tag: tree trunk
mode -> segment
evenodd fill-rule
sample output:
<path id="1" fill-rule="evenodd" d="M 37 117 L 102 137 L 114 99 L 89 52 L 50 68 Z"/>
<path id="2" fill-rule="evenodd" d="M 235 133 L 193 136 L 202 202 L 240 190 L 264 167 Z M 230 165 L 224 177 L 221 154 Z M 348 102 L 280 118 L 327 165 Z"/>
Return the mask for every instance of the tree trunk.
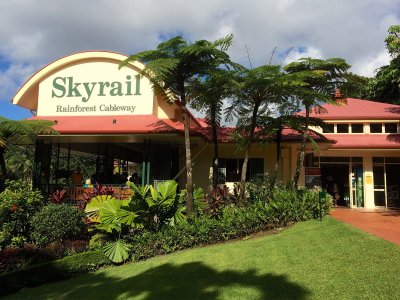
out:
<path id="1" fill-rule="evenodd" d="M 303 133 L 302 141 L 300 149 L 299 157 L 297 161 L 297 163 L 295 175 L 293 180 L 294 186 L 297 190 L 298 186 L 298 183 L 301 170 L 302 167 L 304 163 L 305 153 L 305 149 L 307 141 L 307 137 L 309 125 L 309 123 L 310 107 L 306 106 L 306 108 L 305 129 Z"/>
<path id="2" fill-rule="evenodd" d="M 7 177 L 7 173 L 5 161 L 5 149 L 2 147 L 0 147 L 0 191 L 2 191 L 4 187 L 5 180 Z"/>
<path id="3" fill-rule="evenodd" d="M 211 118 L 212 136 L 214 147 L 213 169 L 212 184 L 212 189 L 216 189 L 218 184 L 218 180 L 219 160 L 218 137 L 216 119 L 216 106 L 213 102 L 213 104 L 211 104 Z"/>
<path id="4" fill-rule="evenodd" d="M 244 160 L 242 168 L 240 187 L 239 200 L 242 203 L 244 203 L 245 199 L 246 182 L 246 178 L 247 168 L 249 158 L 249 154 L 254 137 L 254 133 L 256 126 L 257 116 L 259 105 L 259 103 L 256 103 L 253 109 L 253 111 L 250 130 L 248 138 L 247 143 Z"/>
<path id="5" fill-rule="evenodd" d="M 181 91 L 181 101 L 182 113 L 184 129 L 185 151 L 186 157 L 186 173 L 187 177 L 186 186 L 186 190 L 187 194 L 186 199 L 186 211 L 187 215 L 191 215 L 194 210 L 193 191 L 192 168 L 191 152 L 190 139 L 189 131 L 190 125 L 190 118 L 187 113 L 185 93 Z"/>
<path id="6" fill-rule="evenodd" d="M 281 146 L 282 134 L 283 128 L 281 124 L 279 124 L 278 132 L 276 134 L 276 159 L 274 168 L 274 172 L 273 172 L 270 184 L 269 193 L 271 197 L 272 193 L 272 192 L 276 182 L 280 163 L 281 153 Z"/>

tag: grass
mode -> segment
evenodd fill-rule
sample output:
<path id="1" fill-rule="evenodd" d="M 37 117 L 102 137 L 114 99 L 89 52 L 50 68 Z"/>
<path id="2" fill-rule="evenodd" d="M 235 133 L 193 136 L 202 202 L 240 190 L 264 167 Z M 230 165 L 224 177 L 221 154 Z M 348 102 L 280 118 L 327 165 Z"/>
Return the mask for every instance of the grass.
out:
<path id="1" fill-rule="evenodd" d="M 10 295 L 8 299 L 247 299 L 398 299 L 400 295 L 400 247 L 380 239 L 328 217 L 321 222 L 313 221 L 299 223 L 292 227 L 277 234 L 212 246 L 183 251 L 137 263 L 132 263 L 117 267 L 111 267 L 89 274 L 68 280 L 31 289 L 25 289 L 16 294 Z"/>

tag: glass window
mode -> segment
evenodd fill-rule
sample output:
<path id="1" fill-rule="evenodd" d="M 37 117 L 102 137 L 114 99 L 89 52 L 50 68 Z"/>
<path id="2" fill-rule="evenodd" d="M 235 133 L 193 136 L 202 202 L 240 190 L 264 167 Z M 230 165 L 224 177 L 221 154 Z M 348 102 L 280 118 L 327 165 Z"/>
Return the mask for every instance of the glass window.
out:
<path id="1" fill-rule="evenodd" d="M 385 132 L 388 133 L 397 133 L 397 123 L 385 123 Z"/>
<path id="2" fill-rule="evenodd" d="M 373 163 L 384 163 L 384 158 L 382 157 L 373 157 L 372 159 Z"/>
<path id="3" fill-rule="evenodd" d="M 337 124 L 337 133 L 348 133 L 349 131 L 349 124 Z"/>
<path id="4" fill-rule="evenodd" d="M 323 133 L 334 133 L 334 124 L 326 124 L 325 127 L 321 128 L 323 129 Z"/>
<path id="5" fill-rule="evenodd" d="M 350 162 L 350 157 L 320 157 L 320 162 L 323 163 L 335 163 L 346 162 Z"/>
<path id="6" fill-rule="evenodd" d="M 386 163 L 400 163 L 400 157 L 386 157 Z"/>
<path id="7" fill-rule="evenodd" d="M 363 133 L 363 124 L 351 124 L 352 132 L 353 133 Z"/>
<path id="8" fill-rule="evenodd" d="M 244 160 L 245 159 L 229 159 L 219 158 L 218 184 L 223 184 L 227 182 L 236 182 L 240 181 L 240 176 Z M 250 158 L 248 162 L 247 173 L 247 180 L 249 180 L 260 174 L 264 174 L 264 158 Z"/>
<path id="9" fill-rule="evenodd" d="M 371 123 L 370 126 L 370 132 L 373 133 L 382 133 L 382 123 Z"/>
<path id="10" fill-rule="evenodd" d="M 363 161 L 362 157 L 352 157 L 351 160 L 354 164 L 354 162 L 362 163 Z"/>

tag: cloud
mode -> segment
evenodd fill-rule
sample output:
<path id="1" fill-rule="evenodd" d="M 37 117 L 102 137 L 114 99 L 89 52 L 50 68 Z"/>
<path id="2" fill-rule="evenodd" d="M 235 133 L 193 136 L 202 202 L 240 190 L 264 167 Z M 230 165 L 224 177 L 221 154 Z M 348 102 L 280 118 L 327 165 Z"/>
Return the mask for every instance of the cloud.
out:
<path id="1" fill-rule="evenodd" d="M 19 82 L 23 82 L 29 78 L 33 73 L 35 69 L 32 65 L 16 64 L 11 64 L 5 69 L 0 71 L 0 99 L 7 100 L 5 101 L 10 101 L 13 95 L 19 88 Z"/>
<path id="2" fill-rule="evenodd" d="M 388 65 L 391 59 L 391 58 L 387 51 L 385 50 L 375 55 L 370 57 L 366 57 L 359 61 L 354 65 L 353 64 L 353 69 L 354 73 L 369 77 L 373 77 L 375 75 L 375 71 L 380 67 L 384 65 Z"/>
<path id="3" fill-rule="evenodd" d="M 196 1 L 172 0 L 164 1 L 150 0 L 142 1 L 122 0 L 118 1 L 100 0 L 95 1 L 63 0 L 54 1 L 50 0 L 1 0 L 0 7 L 0 59 L 8 62 L 6 66 L 0 67 L 1 90 L 0 97 L 4 100 L 10 99 L 24 80 L 36 70 L 54 60 L 72 53 L 89 50 L 107 50 L 129 54 L 153 48 L 165 38 L 180 34 L 190 41 L 204 38 L 214 40 L 230 33 L 234 34 L 234 43 L 229 52 L 233 59 L 248 66 L 248 52 L 254 67 L 268 62 L 274 47 L 281 55 L 274 58 L 278 63 L 282 58 L 282 53 L 293 47 L 286 61 L 295 60 L 303 55 L 322 58 L 337 57 L 345 58 L 353 66 L 353 71 L 365 75 L 372 75 L 371 70 L 386 63 L 384 38 L 390 25 L 399 23 L 399 0 L 393 0 L 339 0 L 335 1 L 323 0 L 306 0 L 300 1 L 290 0 L 270 1 L 260 0 L 238 1 L 210 0 Z"/>

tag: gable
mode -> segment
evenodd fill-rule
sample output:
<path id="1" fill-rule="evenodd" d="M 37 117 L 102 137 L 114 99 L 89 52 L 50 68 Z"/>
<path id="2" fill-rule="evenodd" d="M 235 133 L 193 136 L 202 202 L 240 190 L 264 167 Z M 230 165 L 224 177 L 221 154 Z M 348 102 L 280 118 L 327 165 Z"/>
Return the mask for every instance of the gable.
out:
<path id="1" fill-rule="evenodd" d="M 149 79 L 139 73 L 143 67 L 142 63 L 135 62 L 119 70 L 119 64 L 128 56 L 107 52 L 84 52 L 65 57 L 50 64 L 32 76 L 21 88 L 13 99 L 13 103 L 37 112 L 37 116 L 74 116 L 125 115 L 149 115 L 153 114 L 155 98 Z"/>

